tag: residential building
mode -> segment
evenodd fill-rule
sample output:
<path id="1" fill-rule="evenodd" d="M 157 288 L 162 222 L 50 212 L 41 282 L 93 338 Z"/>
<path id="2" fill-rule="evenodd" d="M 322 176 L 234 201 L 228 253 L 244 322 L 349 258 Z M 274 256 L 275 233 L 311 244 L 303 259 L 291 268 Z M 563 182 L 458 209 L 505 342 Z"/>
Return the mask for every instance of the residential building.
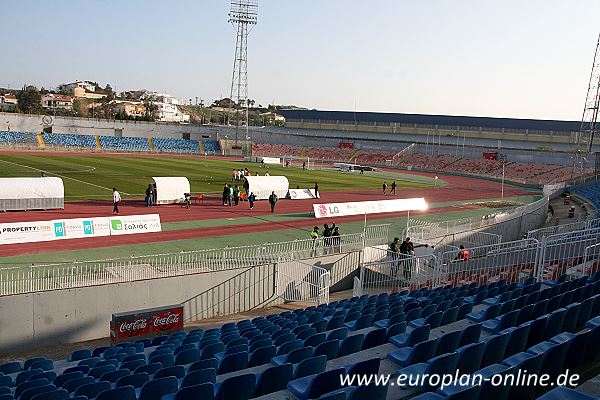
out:
<path id="1" fill-rule="evenodd" d="M 273 112 L 265 112 L 260 114 L 260 115 L 264 120 L 266 122 L 270 123 L 275 122 L 279 122 L 283 123 L 285 122 L 285 118 L 281 115 Z"/>
<path id="2" fill-rule="evenodd" d="M 144 103 L 140 102 L 130 101 L 113 101 L 111 104 L 114 112 L 117 113 L 122 112 L 129 116 L 140 117 L 144 116 L 146 112 L 146 107 L 145 109 Z"/>
<path id="3" fill-rule="evenodd" d="M 0 95 L 0 111 L 15 111 L 17 106 L 17 99 L 15 95 L 11 93 L 6 93 L 2 95 Z"/>
<path id="4" fill-rule="evenodd" d="M 89 92 L 94 92 L 95 90 L 95 84 L 89 81 L 77 81 L 70 83 L 62 84 L 58 86 L 58 90 L 60 91 L 72 93 L 74 89 L 79 88 L 81 88 Z"/>
<path id="5" fill-rule="evenodd" d="M 154 92 L 152 93 L 148 93 L 144 96 L 146 100 L 153 104 L 155 106 L 154 115 L 157 121 L 166 122 L 190 122 L 190 115 L 181 112 L 178 107 L 180 103 L 179 99 L 166 94 L 161 94 Z"/>
<path id="6" fill-rule="evenodd" d="M 53 94 L 49 93 L 42 96 L 42 108 L 52 110 L 73 110 L 73 98 L 70 96 L 59 94 Z"/>

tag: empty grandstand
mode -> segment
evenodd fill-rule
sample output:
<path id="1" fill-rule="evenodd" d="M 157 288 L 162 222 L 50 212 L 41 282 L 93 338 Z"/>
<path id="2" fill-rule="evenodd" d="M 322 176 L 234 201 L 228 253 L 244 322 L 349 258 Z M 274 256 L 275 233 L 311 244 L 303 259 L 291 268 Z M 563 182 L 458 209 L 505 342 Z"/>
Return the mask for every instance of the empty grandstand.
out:
<path id="1" fill-rule="evenodd" d="M 190 140 L 175 138 L 169 138 L 153 137 L 152 139 L 155 152 L 160 153 L 179 153 L 200 154 L 200 146 L 198 141 L 194 141 Z"/>
<path id="2" fill-rule="evenodd" d="M 96 149 L 97 145 L 95 137 L 88 135 L 66 134 L 47 133 L 43 133 L 42 136 L 45 145 L 52 147 L 63 147 L 70 148 L 68 147 L 85 148 Z"/>
<path id="3" fill-rule="evenodd" d="M 122 151 L 126 152 L 130 151 L 135 152 L 150 152 L 150 146 L 147 138 L 135 137 L 121 137 L 103 136 L 99 136 L 101 145 L 104 150 L 115 151 Z"/>

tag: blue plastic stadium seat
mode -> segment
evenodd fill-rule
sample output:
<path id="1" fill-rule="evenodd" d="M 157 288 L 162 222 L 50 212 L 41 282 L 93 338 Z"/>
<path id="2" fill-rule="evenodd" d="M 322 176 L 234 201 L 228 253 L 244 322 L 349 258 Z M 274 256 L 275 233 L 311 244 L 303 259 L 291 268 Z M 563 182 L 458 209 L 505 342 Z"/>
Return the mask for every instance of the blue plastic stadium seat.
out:
<path id="1" fill-rule="evenodd" d="M 388 358 L 395 363 L 403 367 L 405 367 L 412 364 L 425 362 L 431 358 L 434 357 L 437 346 L 437 339 L 430 339 L 419 343 L 411 347 L 405 347 L 392 352 L 388 353 Z"/>
<path id="2" fill-rule="evenodd" d="M 163 396 L 162 400 L 200 400 L 198 399 L 207 400 L 214 400 L 214 389 L 212 384 L 208 383 L 204 383 L 191 386 L 183 387 L 176 392 L 176 393 L 165 396 Z"/>
<path id="3" fill-rule="evenodd" d="M 80 378 L 84 376 L 83 372 L 79 371 L 73 371 L 75 372 L 65 373 L 59 375 L 55 378 L 53 382 L 56 386 L 60 388 L 65 383 L 70 380 Z"/>
<path id="4" fill-rule="evenodd" d="M 140 391 L 138 398 L 140 400 L 160 400 L 164 396 L 169 394 L 174 393 L 178 390 L 178 379 L 172 376 L 168 376 L 163 378 L 155 379 L 149 381 L 143 385 Z"/>
<path id="5" fill-rule="evenodd" d="M 247 400 L 254 397 L 255 393 L 256 378 L 254 374 L 243 374 L 245 375 L 240 375 L 229 378 L 220 383 L 215 386 L 215 400 Z"/>
<path id="6" fill-rule="evenodd" d="M 177 378 L 178 379 L 182 379 L 185 375 L 186 372 L 183 366 L 173 366 L 169 367 L 166 367 L 159 370 L 154 374 L 153 379 L 157 379 L 169 376 L 173 376 Z"/>
<path id="7" fill-rule="evenodd" d="M 486 349 L 482 361 L 482 367 L 486 367 L 492 364 L 500 363 L 504 358 L 504 354 L 507 346 L 510 339 L 510 333 L 505 331 L 498 334 L 487 337 L 484 340 L 486 344 Z"/>
<path id="8" fill-rule="evenodd" d="M 334 391 L 341 388 L 340 376 L 346 373 L 345 368 L 339 368 L 312 375 L 307 376 L 293 380 L 288 383 L 288 390 L 301 400 L 314 399 L 326 393 Z"/>
<path id="9" fill-rule="evenodd" d="M 237 371 L 248 367 L 248 353 L 245 351 L 235 353 L 226 355 L 222 360 L 219 366 L 218 374 L 222 374 Z"/>
<path id="10" fill-rule="evenodd" d="M 146 383 L 150 380 L 150 375 L 145 372 L 140 373 L 135 373 L 131 375 L 123 377 L 118 379 L 115 386 L 116 388 L 127 386 L 131 386 L 137 389 L 142 387 Z"/>
<path id="11" fill-rule="evenodd" d="M 200 370 L 208 368 L 212 368 L 216 370 L 218 367 L 218 360 L 215 358 L 211 358 L 209 359 L 201 360 L 193 363 L 188 369 L 188 373 L 196 370 Z"/>
<path id="12" fill-rule="evenodd" d="M 12 362 L 8 362 L 0 365 L 0 373 L 7 374 L 11 374 L 19 372 L 23 369 L 20 362 L 14 361 Z"/>
<path id="13" fill-rule="evenodd" d="M 422 381 L 418 378 L 426 374 L 430 375 L 438 374 L 441 376 L 454 373 L 459 358 L 459 354 L 455 352 L 448 353 L 432 358 L 426 363 L 420 363 L 398 370 L 398 374 L 403 374 L 411 378 L 408 381 Z M 430 386 L 428 380 L 423 380 L 422 385 L 418 382 L 419 386 L 412 388 L 422 391 L 432 391 L 436 389 L 436 387 Z"/>
<path id="14" fill-rule="evenodd" d="M 102 381 L 107 381 L 111 383 L 116 383 L 121 377 L 130 375 L 131 371 L 127 369 L 123 369 L 119 370 L 105 373 L 104 374 L 100 376 L 99 380 Z"/>
<path id="15" fill-rule="evenodd" d="M 85 385 L 90 384 L 95 382 L 94 378 L 89 376 L 85 376 L 85 377 L 73 379 L 66 382 L 62 385 L 62 388 L 66 390 L 70 393 L 72 393 L 79 387 Z"/>
<path id="16" fill-rule="evenodd" d="M 564 387 L 557 387 L 538 398 L 538 400 L 598 400 L 598 398 L 596 397 L 586 395 L 576 390 Z"/>
<path id="17" fill-rule="evenodd" d="M 189 372 L 183 379 L 181 383 L 181 387 L 185 387 L 190 386 L 207 383 L 215 383 L 217 374 L 215 370 L 211 368 Z"/>
<path id="18" fill-rule="evenodd" d="M 20 400 L 29 400 L 35 396 L 39 394 L 42 394 L 50 392 L 57 390 L 56 386 L 52 384 L 45 384 L 47 385 L 43 385 L 30 388 L 25 390 L 20 394 L 19 399 Z"/>
<path id="19" fill-rule="evenodd" d="M 477 323 L 481 322 L 497 317 L 501 309 L 502 305 L 496 304 L 480 310 L 471 312 L 466 315 L 466 319 Z"/>
<path id="20" fill-rule="evenodd" d="M 414 329 L 410 332 L 397 335 L 389 338 L 389 342 L 395 345 L 400 348 L 408 346 L 412 346 L 416 344 L 429 338 L 430 328 L 429 324 L 424 326 L 421 326 Z"/>
<path id="21" fill-rule="evenodd" d="M 507 328 L 514 326 L 518 318 L 519 310 L 515 310 L 508 313 L 499 316 L 491 320 L 484 321 L 482 324 L 482 329 L 487 332 L 492 333 L 496 333 Z"/>
<path id="22" fill-rule="evenodd" d="M 69 398 L 69 394 L 66 390 L 62 389 L 57 389 L 59 390 L 50 391 L 45 393 L 41 393 L 36 395 L 31 398 L 31 400 L 65 400 Z M 126 400 L 128 399 L 123 399 Z"/>
<path id="23" fill-rule="evenodd" d="M 455 351 L 458 348 L 462 334 L 462 331 L 453 331 L 443 335 L 437 339 L 437 346 L 435 355 L 439 355 L 441 354 Z"/>
<path id="24" fill-rule="evenodd" d="M 374 329 L 368 332 L 365 336 L 363 343 L 362 349 L 364 350 L 384 344 L 386 342 L 387 332 L 386 328 L 377 328 L 379 329 Z"/>
<path id="25" fill-rule="evenodd" d="M 124 386 L 102 392 L 96 397 L 96 400 L 137 400 L 136 397 L 135 388 L 132 386 Z"/>
<path id="26" fill-rule="evenodd" d="M 316 374 L 325 371 L 326 367 L 327 359 L 325 356 L 314 357 L 308 358 L 300 362 L 294 366 L 294 379 L 296 379 L 310 375 Z"/>
<path id="27" fill-rule="evenodd" d="M 105 381 L 100 381 L 102 382 L 97 382 L 85 385 L 78 387 L 74 393 L 74 396 L 82 395 L 88 397 L 86 398 L 92 399 L 96 397 L 100 393 L 107 390 L 111 389 L 110 383 Z"/>
<path id="28" fill-rule="evenodd" d="M 266 395 L 277 391 L 286 389 L 288 382 L 292 379 L 293 373 L 293 368 L 292 364 L 289 363 L 269 368 L 256 376 L 256 382 L 255 395 L 256 397 Z"/>

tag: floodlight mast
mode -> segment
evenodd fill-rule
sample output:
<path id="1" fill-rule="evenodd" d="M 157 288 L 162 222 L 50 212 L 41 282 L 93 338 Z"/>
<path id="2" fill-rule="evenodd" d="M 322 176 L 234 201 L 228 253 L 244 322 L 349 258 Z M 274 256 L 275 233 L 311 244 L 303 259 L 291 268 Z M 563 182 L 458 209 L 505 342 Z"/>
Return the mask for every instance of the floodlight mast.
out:
<path id="1" fill-rule="evenodd" d="M 576 157 L 574 157 L 574 161 L 573 169 L 576 167 L 583 168 L 592 159 L 591 155 L 593 147 L 593 143 L 597 130 L 598 115 L 600 103 L 600 36 L 599 34 L 595 50 L 593 62 L 589 80 L 585 103 L 580 128 L 576 140 Z"/>
<path id="2" fill-rule="evenodd" d="M 245 107 L 244 122 L 246 126 L 246 137 L 248 137 L 248 128 L 249 124 L 248 111 L 249 106 L 248 97 L 247 62 L 247 47 L 248 37 L 252 26 L 257 24 L 258 10 L 258 0 L 232 0 L 229 15 L 229 21 L 234 27 L 236 31 L 236 46 L 231 84 L 230 101 L 228 113 L 228 126 L 231 115 L 231 111 L 232 105 L 235 110 L 236 121 L 235 138 L 235 146 L 238 147 L 238 133 L 240 122 L 239 112 L 241 107 Z"/>

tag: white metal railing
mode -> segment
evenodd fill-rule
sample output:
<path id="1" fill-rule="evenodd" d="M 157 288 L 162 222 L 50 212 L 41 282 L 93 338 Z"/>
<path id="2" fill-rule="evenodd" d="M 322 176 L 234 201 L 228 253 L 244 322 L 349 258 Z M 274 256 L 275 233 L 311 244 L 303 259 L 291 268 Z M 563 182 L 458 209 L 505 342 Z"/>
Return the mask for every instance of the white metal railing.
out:
<path id="1" fill-rule="evenodd" d="M 507 242 L 474 248 L 466 249 L 470 255 L 469 261 L 459 257 L 457 252 L 453 251 L 444 253 L 439 261 L 439 267 L 435 270 L 434 285 L 455 284 L 475 282 L 485 283 L 501 279 L 506 279 L 510 281 L 516 281 L 526 275 L 531 276 L 534 272 L 538 263 L 540 249 L 538 240 L 533 239 L 526 239 L 517 241 Z M 472 256 L 478 254 L 477 258 Z"/>
<path id="2" fill-rule="evenodd" d="M 277 263 L 276 272 L 276 290 L 277 294 L 287 301 L 312 302 L 319 304 L 325 304 L 329 303 L 330 272 L 323 268 L 304 263 L 296 259 L 291 261 L 284 261 Z"/>
<path id="3" fill-rule="evenodd" d="M 365 241 L 385 243 L 388 237 L 376 237 L 383 232 L 385 228 L 376 228 L 366 233 L 346 234 L 327 242 L 321 237 L 316 240 L 308 239 L 258 245 L 194 251 L 166 254 L 159 254 L 124 258 L 29 266 L 19 266 L 0 268 L 0 295 L 14 294 L 134 281 L 139 280 L 243 268 L 276 262 L 282 258 L 299 260 L 328 254 L 357 251 L 362 250 Z"/>
<path id="4" fill-rule="evenodd" d="M 361 265 L 359 279 L 355 280 L 353 292 L 363 294 L 374 294 L 404 290 L 412 290 L 418 288 L 432 286 L 432 281 L 433 271 L 437 263 L 435 255 L 419 256 L 409 256 L 402 254 L 396 254 L 392 253 L 380 261 L 376 262 L 365 263 Z"/>
<path id="5" fill-rule="evenodd" d="M 541 261 L 538 273 L 538 277 L 542 279 L 553 279 L 565 273 L 578 275 L 584 271 L 587 258 L 590 254 L 588 249 L 600 242 L 600 228 L 593 228 L 584 230 L 557 234 L 543 237 L 541 244 Z"/>
<path id="6" fill-rule="evenodd" d="M 587 276 L 591 275 L 596 272 L 600 271 L 600 240 L 599 242 L 586 247 L 584 253 L 583 259 L 581 263 L 572 270 L 572 275 L 576 277 L 583 276 Z"/>
<path id="7" fill-rule="evenodd" d="M 542 237 L 547 236 L 576 231 L 588 229 L 596 227 L 600 227 L 600 218 L 592 219 L 551 226 L 530 230 L 527 234 L 527 238 L 534 238 L 540 240 Z"/>
<path id="8" fill-rule="evenodd" d="M 521 232 L 527 232 L 532 229 L 539 227 L 545 220 L 547 216 L 547 206 L 549 201 L 549 197 L 543 197 L 535 202 L 508 210 L 487 215 L 478 220 L 467 218 L 431 223 L 424 221 L 413 219 L 409 219 L 408 230 L 408 235 L 415 241 L 435 244 L 443 238 L 447 236 L 474 231 L 484 231 L 497 234 L 506 239 L 513 240 L 521 238 Z"/>

